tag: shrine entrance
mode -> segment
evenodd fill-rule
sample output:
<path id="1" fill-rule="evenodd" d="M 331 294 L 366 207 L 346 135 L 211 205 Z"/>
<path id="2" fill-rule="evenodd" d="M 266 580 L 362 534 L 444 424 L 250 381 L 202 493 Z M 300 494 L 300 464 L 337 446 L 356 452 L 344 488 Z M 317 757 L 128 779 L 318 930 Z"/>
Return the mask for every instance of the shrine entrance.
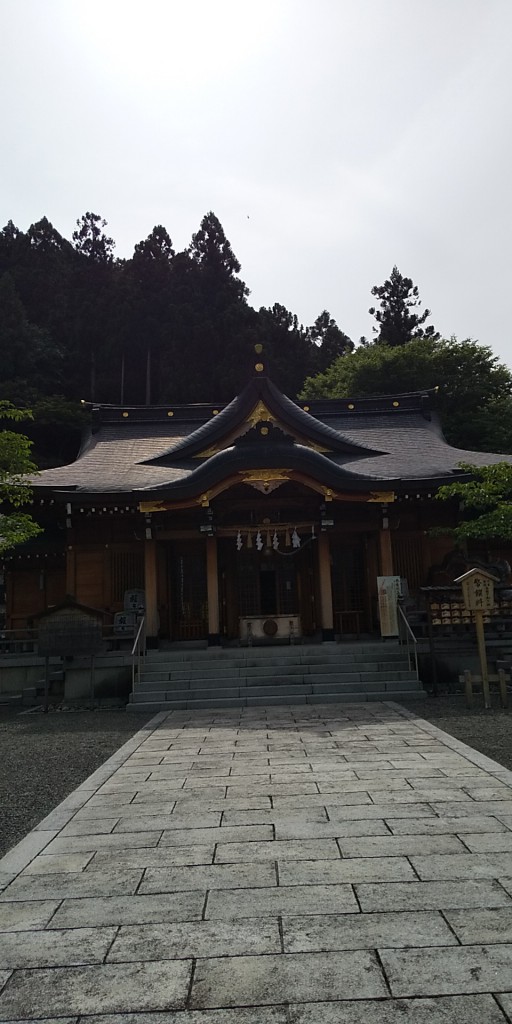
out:
<path id="1" fill-rule="evenodd" d="M 316 550 L 313 544 L 304 545 L 302 549 L 291 553 L 265 548 L 260 551 L 255 548 L 236 550 L 231 540 L 219 540 L 219 584 L 220 588 L 221 632 L 228 640 L 247 639 L 247 622 L 251 622 L 254 635 L 259 639 L 270 639 L 313 634 L 316 628 L 315 611 L 314 557 Z"/>

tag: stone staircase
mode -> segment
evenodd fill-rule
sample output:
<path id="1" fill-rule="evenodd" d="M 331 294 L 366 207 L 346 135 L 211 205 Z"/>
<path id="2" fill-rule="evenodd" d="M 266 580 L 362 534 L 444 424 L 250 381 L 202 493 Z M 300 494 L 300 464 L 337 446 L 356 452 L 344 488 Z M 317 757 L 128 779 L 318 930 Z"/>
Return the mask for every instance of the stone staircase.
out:
<path id="1" fill-rule="evenodd" d="M 188 710 L 199 708 L 253 707 L 282 704 L 313 704 L 333 702 L 356 702 L 410 699 L 421 699 L 426 695 L 414 672 L 410 670 L 406 651 L 395 642 L 353 642 L 355 643 L 235 648 L 219 648 L 149 651 L 141 678 L 128 706 L 130 711 Z"/>

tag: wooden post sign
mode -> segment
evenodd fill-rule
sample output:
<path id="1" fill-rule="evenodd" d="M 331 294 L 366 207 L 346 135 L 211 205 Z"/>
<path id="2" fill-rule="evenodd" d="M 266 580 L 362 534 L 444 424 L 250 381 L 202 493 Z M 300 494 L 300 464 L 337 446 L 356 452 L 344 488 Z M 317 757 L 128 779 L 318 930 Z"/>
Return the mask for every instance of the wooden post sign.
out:
<path id="1" fill-rule="evenodd" d="M 397 606 L 401 591 L 401 578 L 398 576 L 377 576 L 378 600 L 381 637 L 394 637 L 398 635 L 399 631 Z"/>
<path id="2" fill-rule="evenodd" d="M 482 686 L 484 698 L 484 705 L 486 709 L 490 708 L 489 678 L 485 642 L 484 626 L 483 621 L 484 613 L 492 609 L 495 605 L 494 590 L 494 584 L 498 582 L 497 578 L 485 570 L 473 568 L 454 581 L 461 584 L 464 604 L 466 608 L 474 613 L 479 656 L 481 668 Z"/>

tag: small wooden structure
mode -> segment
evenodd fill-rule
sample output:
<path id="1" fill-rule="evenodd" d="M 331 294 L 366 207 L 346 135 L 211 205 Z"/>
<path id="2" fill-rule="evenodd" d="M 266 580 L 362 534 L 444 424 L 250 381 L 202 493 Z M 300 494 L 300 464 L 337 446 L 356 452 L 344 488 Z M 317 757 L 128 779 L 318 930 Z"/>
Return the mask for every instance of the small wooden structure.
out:
<path id="1" fill-rule="evenodd" d="M 487 694 L 489 700 L 489 683 L 498 683 L 499 687 L 501 705 L 504 709 L 508 707 L 508 695 L 507 682 L 510 681 L 510 676 L 505 673 L 504 669 L 499 669 L 497 674 L 488 674 L 487 680 L 488 686 Z M 464 683 L 466 702 L 466 706 L 470 709 L 473 705 L 473 688 L 474 684 L 479 686 L 483 685 L 483 680 L 481 675 L 475 676 L 468 669 L 459 678 L 460 682 Z M 489 707 L 490 703 L 484 706 Z"/>
<path id="2" fill-rule="evenodd" d="M 49 660 L 51 656 L 70 657 L 78 655 L 91 657 L 91 699 L 94 699 L 94 656 L 102 650 L 103 644 L 102 628 L 103 612 L 77 603 L 70 597 L 65 602 L 38 617 L 38 654 L 45 656 L 45 678 L 44 711 L 48 712 L 49 694 Z"/>

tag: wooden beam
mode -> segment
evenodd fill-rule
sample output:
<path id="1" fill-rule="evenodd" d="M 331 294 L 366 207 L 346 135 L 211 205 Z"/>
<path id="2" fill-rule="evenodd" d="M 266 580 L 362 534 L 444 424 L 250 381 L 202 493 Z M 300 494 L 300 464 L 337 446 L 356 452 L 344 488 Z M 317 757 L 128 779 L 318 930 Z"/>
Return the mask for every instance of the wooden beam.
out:
<path id="1" fill-rule="evenodd" d="M 318 558 L 320 593 L 321 624 L 323 639 L 328 641 L 334 639 L 333 614 L 331 570 L 329 537 L 327 533 L 321 532 L 318 537 Z"/>
<path id="2" fill-rule="evenodd" d="M 157 597 L 157 573 L 156 542 L 153 540 L 145 540 L 144 557 L 145 590 L 146 604 L 146 633 L 149 640 L 156 640 L 159 630 L 159 623 Z"/>
<path id="3" fill-rule="evenodd" d="M 379 533 L 379 547 L 381 576 L 394 576 L 392 545 L 390 529 L 381 529 Z"/>
<path id="4" fill-rule="evenodd" d="M 217 558 L 217 540 L 215 536 L 206 537 L 207 577 L 208 624 L 208 639 L 210 644 L 218 644 L 220 636 L 219 615 L 218 559 Z"/>
<path id="5" fill-rule="evenodd" d="M 76 597 L 76 565 L 75 550 L 73 546 L 68 546 L 66 552 L 66 595 Z"/>

